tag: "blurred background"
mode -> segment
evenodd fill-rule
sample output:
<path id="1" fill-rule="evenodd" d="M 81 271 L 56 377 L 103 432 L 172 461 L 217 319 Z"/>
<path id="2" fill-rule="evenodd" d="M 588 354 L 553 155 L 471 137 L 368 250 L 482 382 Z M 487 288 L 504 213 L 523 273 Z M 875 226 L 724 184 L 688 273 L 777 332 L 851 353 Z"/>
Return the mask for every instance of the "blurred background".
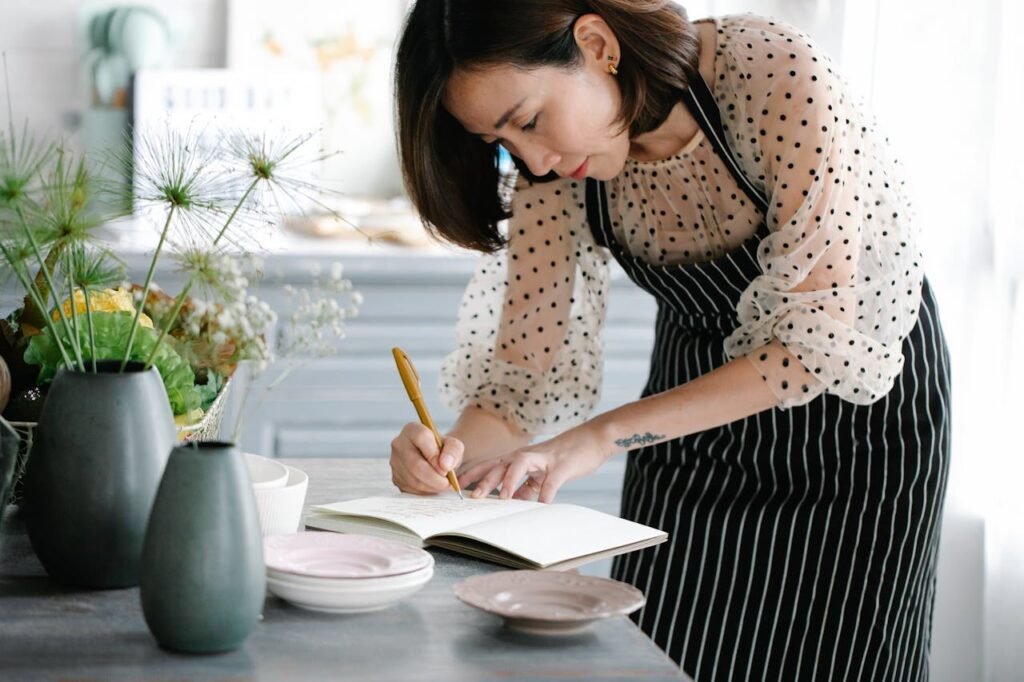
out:
<path id="1" fill-rule="evenodd" d="M 273 457 L 383 455 L 398 426 L 410 417 L 385 356 L 387 348 L 399 342 L 417 359 L 427 390 L 453 340 L 452 324 L 473 256 L 427 243 L 402 193 L 393 142 L 389 63 L 407 0 L 290 0 L 159 0 L 124 3 L 65 0 L 0 0 L 0 50 L 5 53 L 13 121 L 44 135 L 60 135 L 81 151 L 101 150 L 124 136 L 128 126 L 183 125 L 199 120 L 270 129 L 318 126 L 324 147 L 342 151 L 320 169 L 323 179 L 344 195 L 335 207 L 353 223 L 384 237 L 372 245 L 338 220 L 296 219 L 267 242 L 268 262 L 287 283 L 328 258 L 340 258 L 366 298 L 365 311 L 338 356 L 300 370 L 264 404 L 244 436 L 247 448 Z M 945 514 L 933 651 L 934 681 L 1024 680 L 1024 493 L 1024 451 L 1018 419 L 1024 416 L 1024 298 L 1024 138 L 1018 125 L 1024 99 L 1024 50 L 1015 29 L 1024 22 L 1024 4 L 1013 0 L 899 0 L 697 0 L 684 3 L 691 18 L 745 12 L 773 15 L 808 32 L 837 60 L 851 85 L 873 109 L 910 178 L 931 281 L 937 292 L 954 362 L 954 454 Z M 603 408 L 637 396 L 645 365 L 653 308 L 619 278 L 615 280 L 606 339 L 608 371 Z M 615 510 L 619 470 L 612 468 L 602 483 L 583 485 L 575 492 L 598 507 Z M 152 234 L 131 222 L 111 228 L 110 238 L 142 254 Z M 440 405 L 432 405 L 442 425 L 454 416 Z"/>

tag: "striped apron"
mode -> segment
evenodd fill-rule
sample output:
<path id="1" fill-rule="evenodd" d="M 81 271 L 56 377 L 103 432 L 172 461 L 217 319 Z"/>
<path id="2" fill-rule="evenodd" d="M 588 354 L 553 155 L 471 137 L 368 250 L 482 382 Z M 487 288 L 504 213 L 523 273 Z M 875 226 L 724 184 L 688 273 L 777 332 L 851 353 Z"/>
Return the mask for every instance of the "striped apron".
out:
<path id="1" fill-rule="evenodd" d="M 760 680 L 927 680 L 937 553 L 949 458 L 950 393 L 949 359 L 932 291 L 925 280 L 919 321 L 903 344 L 905 367 L 890 393 L 872 405 L 858 406 L 828 394 L 787 410 L 772 409 L 723 426 L 629 452 L 620 515 L 669 532 L 667 543 L 615 558 L 612 577 L 635 585 L 647 595 L 647 605 L 632 617 L 696 682 Z M 760 272 L 756 256 L 759 241 L 769 233 L 765 224 L 742 245 L 714 261 L 666 266 L 649 264 L 627 252 L 612 234 L 604 183 L 587 180 L 588 221 L 597 243 L 609 249 L 631 279 L 657 299 L 656 335 L 645 396 L 669 390 L 727 363 L 723 341 L 738 324 L 735 312 L 740 294 Z M 713 97 L 701 80 L 683 99 L 750 198 L 763 207 L 765 203 L 731 159 Z"/>

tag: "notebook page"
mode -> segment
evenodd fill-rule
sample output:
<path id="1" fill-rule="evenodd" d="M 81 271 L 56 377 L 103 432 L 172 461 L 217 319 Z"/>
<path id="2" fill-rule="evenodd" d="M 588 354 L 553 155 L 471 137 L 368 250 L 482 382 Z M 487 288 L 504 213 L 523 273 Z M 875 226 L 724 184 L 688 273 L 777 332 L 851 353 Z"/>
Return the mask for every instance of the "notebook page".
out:
<path id="1" fill-rule="evenodd" d="M 460 500 L 455 492 L 450 492 L 432 496 L 422 496 L 407 494 L 364 498 L 313 507 L 318 512 L 326 512 L 352 517 L 366 517 L 385 520 L 407 529 L 424 539 L 438 533 L 457 530 L 465 526 L 487 521 L 544 506 L 540 503 L 520 500 L 502 500 L 494 498 Z"/>
<path id="2" fill-rule="evenodd" d="M 580 557 L 604 553 L 612 549 L 660 538 L 666 535 L 663 531 L 626 520 L 585 507 L 567 504 L 546 504 L 514 515 L 494 518 L 461 528 L 457 534 L 484 542 L 525 558 L 541 566 L 548 566 Z"/>

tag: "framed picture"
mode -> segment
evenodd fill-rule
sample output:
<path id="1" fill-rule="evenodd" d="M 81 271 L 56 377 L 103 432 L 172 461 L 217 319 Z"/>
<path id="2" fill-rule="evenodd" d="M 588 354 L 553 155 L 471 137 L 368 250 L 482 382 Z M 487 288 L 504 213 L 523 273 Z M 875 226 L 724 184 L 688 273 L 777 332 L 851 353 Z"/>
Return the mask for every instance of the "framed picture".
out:
<path id="1" fill-rule="evenodd" d="M 211 152 L 219 145 L 238 136 L 266 136 L 270 139 L 286 141 L 300 136 L 313 135 L 309 148 L 319 149 L 322 124 L 319 106 L 321 99 L 319 79 L 306 70 L 278 71 L 271 73 L 230 69 L 143 69 L 135 76 L 132 117 L 134 168 L 145 162 L 140 150 L 158 144 L 168 129 L 194 137 L 200 152 Z M 301 171 L 303 178 L 317 185 L 322 184 L 326 171 L 322 162 L 303 164 Z M 297 200 L 281 209 L 289 212 L 311 210 L 316 206 L 311 202 Z M 139 144 L 142 137 L 149 137 L 150 145 Z"/>
<path id="2" fill-rule="evenodd" d="M 334 189 L 350 196 L 391 197 L 403 194 L 394 140 L 392 82 L 394 48 L 407 6 L 407 0 L 288 0 L 228 0 L 228 67 L 252 72 L 300 69 L 316 74 L 321 84 L 324 149 L 341 152 L 323 168 L 325 180 Z"/>

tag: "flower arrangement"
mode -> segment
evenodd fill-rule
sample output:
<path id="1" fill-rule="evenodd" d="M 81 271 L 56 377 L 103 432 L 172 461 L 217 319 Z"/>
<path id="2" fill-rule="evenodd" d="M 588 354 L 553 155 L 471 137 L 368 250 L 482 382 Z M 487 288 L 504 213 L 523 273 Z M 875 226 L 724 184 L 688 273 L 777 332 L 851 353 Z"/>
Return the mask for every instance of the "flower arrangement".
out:
<path id="1" fill-rule="evenodd" d="M 211 142 L 205 131 L 168 129 L 137 139 L 132 161 L 124 154 L 103 160 L 133 180 L 131 189 L 137 215 L 157 225 L 158 239 L 142 282 L 126 283 L 124 263 L 96 236 L 96 228 L 122 215 L 115 207 L 131 204 L 119 195 L 124 190 L 89 173 L 87 164 L 59 144 L 42 144 L 25 129 L 18 134 L 12 127 L 0 133 L 0 269 L 24 291 L 24 303 L 0 322 L 0 356 L 10 370 L 6 387 L 0 370 L 0 408 L 10 421 L 36 421 L 48 384 L 61 367 L 95 373 L 97 360 L 137 361 L 158 369 L 179 427 L 201 420 L 241 363 L 258 373 L 274 358 L 265 335 L 278 316 L 249 290 L 259 272 L 256 236 L 280 215 L 302 211 L 313 205 L 325 208 L 309 171 L 329 156 L 311 148 L 314 135 L 233 134 Z M 327 285 L 290 292 L 300 298 L 289 320 L 283 357 L 293 363 L 302 353 L 317 354 L 331 338 L 343 335 L 345 318 L 356 314 L 361 298 L 335 268 Z M 173 257 L 186 282 L 178 293 L 165 292 L 153 281 L 159 259 Z"/>

